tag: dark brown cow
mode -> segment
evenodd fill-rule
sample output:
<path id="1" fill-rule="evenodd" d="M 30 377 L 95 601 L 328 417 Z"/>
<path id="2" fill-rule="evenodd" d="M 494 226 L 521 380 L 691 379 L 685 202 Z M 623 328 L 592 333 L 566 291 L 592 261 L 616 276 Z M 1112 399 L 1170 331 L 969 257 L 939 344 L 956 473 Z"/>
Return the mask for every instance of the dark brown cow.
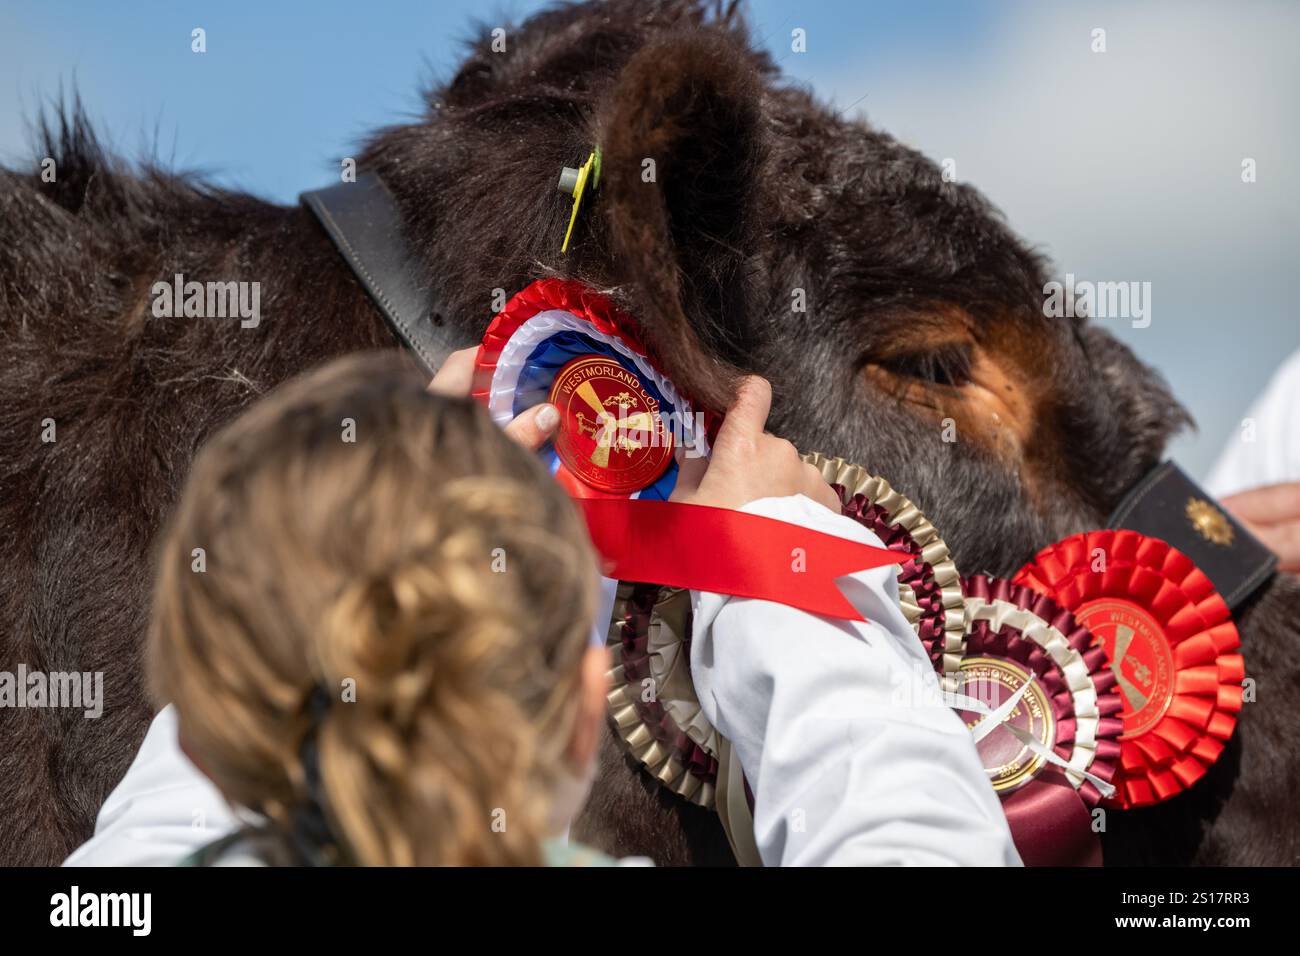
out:
<path id="1" fill-rule="evenodd" d="M 1045 267 L 973 187 L 944 181 L 936 165 L 863 122 L 849 120 L 783 81 L 733 13 L 688 0 L 653 3 L 612 0 L 543 12 L 511 33 L 508 53 L 495 54 L 484 37 L 449 84 L 430 93 L 422 120 L 377 133 L 359 161 L 385 178 L 402 209 L 408 238 L 465 344 L 482 334 L 497 288 L 510 293 L 543 274 L 572 277 L 609 291 L 640 321 L 642 335 L 675 382 L 711 406 L 724 407 L 739 371 L 762 373 L 775 387 L 771 428 L 801 446 L 866 464 L 914 500 L 944 533 L 962 570 L 1009 574 L 1047 542 L 1099 525 L 1123 493 L 1158 460 L 1170 435 L 1189 421 L 1156 373 L 1087 321 L 1044 318 Z M 395 343 L 357 282 L 310 215 L 154 169 L 130 169 L 105 154 L 77 109 L 50 120 L 37 153 L 57 160 L 57 182 L 43 183 L 37 166 L 0 172 L 0 670 L 104 671 L 106 703 L 99 721 L 60 708 L 0 711 L 0 863 L 55 863 L 90 834 L 97 808 L 127 767 L 152 712 L 140 671 L 153 539 L 203 438 L 277 383 L 335 355 Z M 1195 790 L 1155 809 L 1110 815 L 1109 862 L 1296 863 L 1300 814 L 1292 790 L 1300 769 L 1291 696 L 1300 686 L 1300 592 L 1279 577 L 1244 611 L 1245 655 L 1261 701 L 1247 706 L 1231 748 Z M 599 783 L 578 834 L 614 852 L 645 852 L 668 864 L 729 858 L 713 816 L 658 792 L 624 760 L 610 738 Z M 262 321 L 154 317 L 150 287 L 179 273 L 192 280 L 260 282 Z M 604 180 L 567 257 L 560 252 L 569 203 L 554 187 L 559 169 L 582 160 L 595 142 L 604 148 Z M 941 440 L 949 418 L 960 440 Z"/>

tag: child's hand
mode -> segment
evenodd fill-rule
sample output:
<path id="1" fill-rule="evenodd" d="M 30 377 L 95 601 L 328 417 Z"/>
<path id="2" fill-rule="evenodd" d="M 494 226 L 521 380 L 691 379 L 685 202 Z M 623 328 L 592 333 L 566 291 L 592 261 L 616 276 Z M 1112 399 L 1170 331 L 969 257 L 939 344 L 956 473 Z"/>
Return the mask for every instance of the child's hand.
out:
<path id="1" fill-rule="evenodd" d="M 771 387 L 765 379 L 753 375 L 743 381 L 718 433 L 711 460 L 686 457 L 678 452 L 679 476 L 671 501 L 735 509 L 761 498 L 801 494 L 838 513 L 842 510 L 840 500 L 815 467 L 803 461 L 793 445 L 764 431 L 771 400 Z"/>
<path id="2" fill-rule="evenodd" d="M 559 423 L 559 413 L 555 406 L 548 403 L 542 403 L 530 408 L 513 419 L 505 428 L 505 434 L 521 445 L 533 451 L 540 449 L 555 431 Z M 456 397 L 467 397 L 471 392 L 477 346 L 451 353 L 433 378 L 428 387 L 429 392 Z"/>

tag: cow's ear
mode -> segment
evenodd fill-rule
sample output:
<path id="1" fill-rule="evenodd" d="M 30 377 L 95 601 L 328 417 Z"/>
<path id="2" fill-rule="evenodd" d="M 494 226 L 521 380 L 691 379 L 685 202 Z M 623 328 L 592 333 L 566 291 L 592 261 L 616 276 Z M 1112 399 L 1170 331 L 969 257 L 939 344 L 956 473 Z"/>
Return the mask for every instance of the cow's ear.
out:
<path id="1" fill-rule="evenodd" d="M 761 77 L 754 53 L 736 39 L 708 32 L 667 37 L 640 50 L 625 66 L 599 114 L 599 139 L 604 157 L 598 201 L 615 280 L 634 291 L 636 317 L 646 338 L 669 374 L 698 399 L 716 407 L 724 405 L 733 390 L 738 367 L 743 367 L 744 318 L 747 310 L 746 267 L 755 251 L 754 235 L 761 157 Z"/>

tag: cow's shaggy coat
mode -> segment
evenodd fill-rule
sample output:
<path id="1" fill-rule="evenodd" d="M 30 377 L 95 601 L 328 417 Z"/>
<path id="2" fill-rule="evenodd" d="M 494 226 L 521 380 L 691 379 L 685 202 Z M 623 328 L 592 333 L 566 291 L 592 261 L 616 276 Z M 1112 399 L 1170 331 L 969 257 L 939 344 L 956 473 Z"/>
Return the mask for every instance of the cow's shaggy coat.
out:
<path id="1" fill-rule="evenodd" d="M 774 383 L 772 428 L 800 446 L 861 462 L 913 498 L 944 533 L 962 570 L 1008 574 L 1047 542 L 1100 524 L 1126 488 L 1158 461 L 1168 437 L 1188 420 L 1159 377 L 1098 326 L 1043 316 L 1044 262 L 1011 232 L 975 188 L 945 181 L 935 164 L 864 122 L 848 119 L 782 80 L 735 13 L 691 0 L 613 0 L 555 8 L 510 31 L 507 53 L 493 53 L 486 30 L 451 81 L 430 93 L 421 120 L 376 133 L 359 160 L 387 180 L 456 336 L 471 344 L 485 328 L 496 289 L 511 293 L 540 275 L 568 275 L 609 291 L 640 321 L 643 338 L 678 385 L 713 407 L 724 407 L 738 372 L 760 372 Z M 0 712 L 0 863 L 55 863 L 90 834 L 97 808 L 125 770 L 151 716 L 139 655 L 148 607 L 151 544 L 203 439 L 286 377 L 340 354 L 394 343 L 353 277 L 310 215 L 150 167 L 132 169 L 104 152 L 79 110 L 64 109 L 46 123 L 32 166 L 0 171 L 0 668 L 105 672 L 104 717 L 52 709 Z M 1300 814 L 1290 789 L 1300 774 L 1292 696 L 1300 686 L 1300 596 L 1290 579 L 1277 579 L 1242 616 L 1247 664 L 1259 688 L 1226 755 L 1195 790 L 1157 809 L 1110 815 L 1105 850 L 1109 861 L 1296 863 Z M 615 852 L 646 852 L 667 864 L 730 858 L 713 816 L 660 793 L 625 760 L 609 737 L 600 780 L 577 835 Z M 231 319 L 155 318 L 149 289 L 179 273 L 197 281 L 260 281 L 262 321 L 253 329 Z M 569 205 L 554 187 L 560 167 L 581 161 L 595 142 L 604 148 L 604 179 L 567 258 L 559 253 Z M 57 181 L 42 181 L 39 158 L 55 159 Z"/>

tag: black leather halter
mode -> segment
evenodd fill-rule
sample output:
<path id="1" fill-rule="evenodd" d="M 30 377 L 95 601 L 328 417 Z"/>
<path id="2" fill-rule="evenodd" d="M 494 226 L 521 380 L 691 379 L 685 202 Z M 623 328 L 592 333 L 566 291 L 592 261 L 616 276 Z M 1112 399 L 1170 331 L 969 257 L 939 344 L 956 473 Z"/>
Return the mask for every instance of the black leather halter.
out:
<path id="1" fill-rule="evenodd" d="M 432 376 L 452 350 L 473 345 L 447 321 L 447 313 L 439 306 L 436 290 L 430 287 L 402 234 L 400 213 L 389 190 L 375 174 L 365 172 L 355 181 L 301 194 L 301 202 L 316 216 L 395 334 Z M 1165 462 L 1151 471 L 1131 489 L 1106 525 L 1112 528 L 1124 528 L 1164 540 L 1188 556 L 1206 574 L 1233 611 L 1272 576 L 1278 558 L 1244 528 L 1173 462 Z"/>
<path id="2" fill-rule="evenodd" d="M 451 351 L 474 344 L 453 329 L 435 291 L 424 278 L 418 262 L 414 259 L 402 233 L 402 220 L 395 201 L 384 183 L 374 173 L 363 173 L 353 182 L 344 182 L 328 188 L 301 193 L 300 202 L 315 215 L 398 339 L 407 347 L 430 374 L 437 370 Z"/>

